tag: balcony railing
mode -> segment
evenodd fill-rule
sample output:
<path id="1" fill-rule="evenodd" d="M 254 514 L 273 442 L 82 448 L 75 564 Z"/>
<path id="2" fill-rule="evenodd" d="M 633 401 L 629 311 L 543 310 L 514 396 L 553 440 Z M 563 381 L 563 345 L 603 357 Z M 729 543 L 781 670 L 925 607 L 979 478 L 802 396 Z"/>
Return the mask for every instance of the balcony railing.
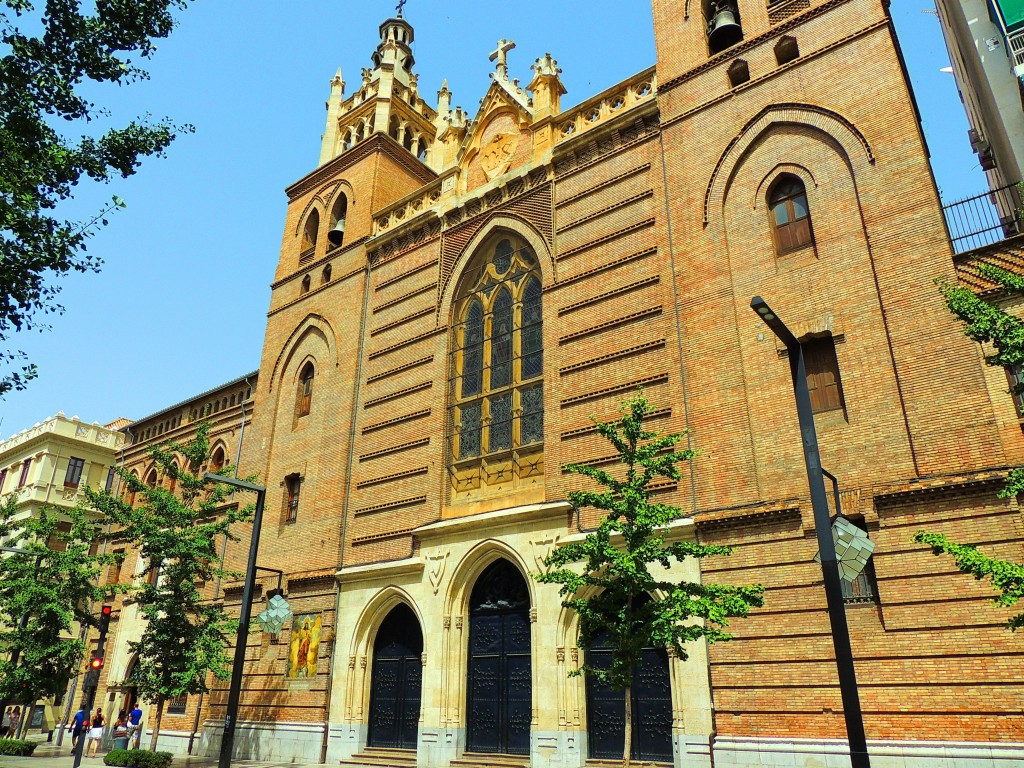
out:
<path id="1" fill-rule="evenodd" d="M 961 253 L 992 244 L 1022 231 L 1021 192 L 1018 184 L 1013 184 L 944 205 L 943 210 L 955 253 Z"/>

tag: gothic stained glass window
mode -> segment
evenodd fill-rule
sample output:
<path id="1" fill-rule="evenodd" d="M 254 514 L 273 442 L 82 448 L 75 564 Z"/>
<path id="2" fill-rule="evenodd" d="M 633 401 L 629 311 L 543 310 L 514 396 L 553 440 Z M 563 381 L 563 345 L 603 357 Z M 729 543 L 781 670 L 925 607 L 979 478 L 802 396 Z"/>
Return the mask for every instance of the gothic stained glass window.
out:
<path id="1" fill-rule="evenodd" d="M 481 472 L 488 464 L 520 465 L 522 451 L 539 455 L 543 440 L 543 391 L 542 282 L 537 258 L 523 240 L 504 234 L 483 245 L 463 273 L 453 308 L 452 379 L 450 413 L 451 446 L 448 455 L 455 488 L 477 488 L 476 482 L 466 478 L 500 477 L 507 484 L 509 475 L 505 470 Z"/>

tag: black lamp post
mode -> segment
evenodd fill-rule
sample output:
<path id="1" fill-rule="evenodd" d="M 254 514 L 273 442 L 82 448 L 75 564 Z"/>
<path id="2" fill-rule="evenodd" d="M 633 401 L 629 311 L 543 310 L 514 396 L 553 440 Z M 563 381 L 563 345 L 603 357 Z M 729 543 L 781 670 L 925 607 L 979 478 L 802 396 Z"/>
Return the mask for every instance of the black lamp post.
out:
<path id="1" fill-rule="evenodd" d="M 803 350 L 799 341 L 759 295 L 751 299 L 751 307 L 787 348 L 794 391 L 824 582 L 828 614 L 830 622 L 849 745 L 852 768 L 870 768 L 854 664 L 828 505 L 805 367 Z"/>
<path id="2" fill-rule="evenodd" d="M 218 764 L 218 768 L 230 768 L 232 757 L 234 740 L 244 666 L 248 631 L 251 617 L 251 604 L 257 566 L 256 564 L 266 492 L 266 488 L 234 478 L 207 472 L 205 479 L 245 490 L 254 491 L 257 495 L 249 555 L 243 588 L 231 679 Z"/>

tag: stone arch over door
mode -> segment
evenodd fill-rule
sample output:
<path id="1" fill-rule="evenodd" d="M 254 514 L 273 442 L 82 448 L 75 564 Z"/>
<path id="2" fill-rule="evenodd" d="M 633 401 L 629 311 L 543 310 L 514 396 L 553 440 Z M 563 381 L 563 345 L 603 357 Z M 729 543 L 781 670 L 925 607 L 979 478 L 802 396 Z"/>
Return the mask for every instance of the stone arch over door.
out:
<path id="1" fill-rule="evenodd" d="M 373 747 L 417 749 L 420 718 L 423 669 L 422 662 L 424 644 L 422 629 L 416 615 L 406 603 L 400 602 L 392 608 L 380 625 L 373 643 L 370 700 L 368 723 L 368 744 Z"/>
<path id="2" fill-rule="evenodd" d="M 509 560 L 498 558 L 488 565 L 478 577 L 470 594 L 468 609 L 469 626 L 467 663 L 466 722 L 466 751 L 472 753 L 493 753 L 529 755 L 533 713 L 532 690 L 532 648 L 529 586 L 522 571 Z"/>

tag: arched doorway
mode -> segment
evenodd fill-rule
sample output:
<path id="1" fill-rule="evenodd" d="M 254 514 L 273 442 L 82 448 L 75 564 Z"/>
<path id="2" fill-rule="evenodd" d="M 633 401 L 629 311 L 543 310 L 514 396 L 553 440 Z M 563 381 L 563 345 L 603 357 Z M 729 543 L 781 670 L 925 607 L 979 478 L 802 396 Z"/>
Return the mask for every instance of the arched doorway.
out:
<path id="1" fill-rule="evenodd" d="M 633 720 L 632 735 L 632 759 L 639 760 L 673 762 L 672 730 L 673 716 L 669 663 L 666 649 L 649 647 L 643 650 L 641 664 L 633 668 L 634 683 L 631 690 Z M 612 690 L 611 686 L 589 675 L 586 680 L 588 747 L 590 759 L 621 759 L 624 745 L 625 713 L 624 692 Z M 607 635 L 597 635 L 587 656 L 589 663 L 596 668 L 609 668 L 611 659 L 611 650 Z"/>
<path id="2" fill-rule="evenodd" d="M 531 630 L 529 615 L 530 599 L 527 585 L 521 572 L 508 561 L 502 559 L 488 566 L 478 579 L 470 597 L 467 715 L 467 751 L 481 753 L 529 754 L 532 710 Z"/>
<path id="3" fill-rule="evenodd" d="M 410 749 L 417 747 L 421 699 L 423 639 L 418 619 L 410 608 L 403 603 L 392 609 L 380 626 L 374 644 L 368 741 L 371 746 Z"/>

